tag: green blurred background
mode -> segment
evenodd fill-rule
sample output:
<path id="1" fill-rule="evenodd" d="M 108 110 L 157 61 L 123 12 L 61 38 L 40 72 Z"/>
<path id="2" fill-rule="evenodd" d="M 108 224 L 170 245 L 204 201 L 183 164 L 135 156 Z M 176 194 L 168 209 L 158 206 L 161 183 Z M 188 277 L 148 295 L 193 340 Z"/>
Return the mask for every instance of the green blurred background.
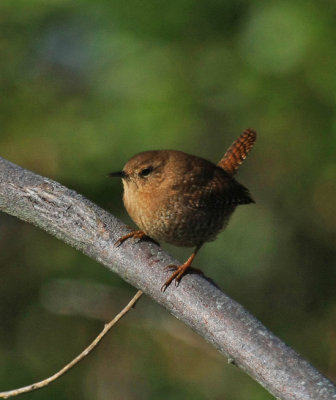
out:
<path id="1" fill-rule="evenodd" d="M 250 190 L 257 204 L 238 208 L 225 232 L 215 242 L 205 245 L 195 262 L 230 295 L 244 305 L 265 324 L 330 378 L 336 380 L 336 169 L 335 162 L 336 140 L 336 5 L 335 1 L 198 0 L 143 1 L 115 0 L 76 1 L 0 0 L 0 81 L 1 157 L 68 185 L 129 223 L 122 204 L 122 184 L 106 179 L 106 173 L 121 168 L 129 157 L 142 150 L 171 148 L 186 151 L 217 162 L 235 138 L 248 126 L 258 131 L 257 145 L 237 176 Z M 43 232 L 10 216 L 0 214 L 0 391 L 21 386 L 50 375 L 81 351 L 103 326 L 129 299 L 135 290 L 100 265 Z M 142 299 L 132 313 L 117 326 L 95 352 L 66 376 L 45 389 L 26 395 L 26 399 L 187 399 L 264 400 L 273 398 L 251 379 L 235 368 L 200 338 L 148 299 Z M 176 256 L 184 260 L 190 253 L 189 249 L 168 248 Z"/>

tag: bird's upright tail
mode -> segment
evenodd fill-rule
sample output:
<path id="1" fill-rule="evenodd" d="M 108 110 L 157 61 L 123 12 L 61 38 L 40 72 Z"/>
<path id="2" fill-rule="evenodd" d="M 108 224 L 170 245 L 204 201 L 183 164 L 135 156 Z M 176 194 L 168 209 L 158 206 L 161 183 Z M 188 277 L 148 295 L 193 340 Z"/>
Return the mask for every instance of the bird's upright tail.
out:
<path id="1" fill-rule="evenodd" d="M 256 132 L 250 129 L 246 129 L 232 144 L 226 152 L 222 159 L 218 163 L 217 165 L 226 171 L 230 176 L 234 175 L 252 148 L 256 139 Z"/>

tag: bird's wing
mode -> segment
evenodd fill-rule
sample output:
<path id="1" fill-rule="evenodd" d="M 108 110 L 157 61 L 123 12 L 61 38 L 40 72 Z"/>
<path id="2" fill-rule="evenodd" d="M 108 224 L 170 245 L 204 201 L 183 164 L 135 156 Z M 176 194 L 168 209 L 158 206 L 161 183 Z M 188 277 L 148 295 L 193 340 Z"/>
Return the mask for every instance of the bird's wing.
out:
<path id="1" fill-rule="evenodd" d="M 218 173 L 215 173 L 214 177 L 206 184 L 184 193 L 184 197 L 189 208 L 197 209 L 199 210 L 205 208 L 219 208 L 229 206 L 235 206 L 243 204 L 248 204 L 254 202 L 247 188 L 246 188 L 228 175 L 224 175 L 222 171 L 218 167 Z"/>

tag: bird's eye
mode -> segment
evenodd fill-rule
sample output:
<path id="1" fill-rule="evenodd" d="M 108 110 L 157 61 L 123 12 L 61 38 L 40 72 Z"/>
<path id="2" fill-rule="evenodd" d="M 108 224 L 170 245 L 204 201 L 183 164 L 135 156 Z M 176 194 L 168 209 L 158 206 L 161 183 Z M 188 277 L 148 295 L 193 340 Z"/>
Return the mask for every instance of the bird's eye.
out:
<path id="1" fill-rule="evenodd" d="M 151 166 L 146 168 L 145 168 L 141 170 L 139 174 L 141 177 L 145 177 L 149 175 L 153 170 L 153 167 Z"/>

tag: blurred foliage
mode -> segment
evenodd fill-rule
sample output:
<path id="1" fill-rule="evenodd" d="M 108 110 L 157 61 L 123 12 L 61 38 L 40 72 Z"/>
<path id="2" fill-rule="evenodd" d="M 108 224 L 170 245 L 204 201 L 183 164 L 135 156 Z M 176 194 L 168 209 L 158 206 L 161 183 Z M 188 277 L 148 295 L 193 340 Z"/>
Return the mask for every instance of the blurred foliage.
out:
<path id="1" fill-rule="evenodd" d="M 277 334 L 332 379 L 336 379 L 336 252 L 335 248 L 336 230 L 336 73 L 336 5 L 334 1 L 282 1 L 212 0 L 130 1 L 2 0 L 0 4 L 0 86 L 1 155 L 15 163 L 68 185 L 129 222 L 122 205 L 120 183 L 106 179 L 106 173 L 120 168 L 130 156 L 143 150 L 169 148 L 184 150 L 214 161 L 219 160 L 230 143 L 248 126 L 258 131 L 258 143 L 237 178 L 252 191 L 257 205 L 239 208 L 225 232 L 214 242 L 205 246 L 195 262 L 228 293 L 243 304 Z M 101 266 L 43 232 L 2 213 L 0 217 L 0 390 L 10 389 L 46 377 L 76 355 L 96 334 L 103 324 L 127 302 L 134 290 Z M 141 300 L 135 311 L 119 324 L 93 355 L 65 377 L 42 391 L 29 394 L 26 398 L 87 399 L 188 399 L 264 400 L 273 398 L 248 377 L 232 366 L 192 332 L 148 300 Z M 168 248 L 182 259 L 188 256 L 189 250 Z"/>

